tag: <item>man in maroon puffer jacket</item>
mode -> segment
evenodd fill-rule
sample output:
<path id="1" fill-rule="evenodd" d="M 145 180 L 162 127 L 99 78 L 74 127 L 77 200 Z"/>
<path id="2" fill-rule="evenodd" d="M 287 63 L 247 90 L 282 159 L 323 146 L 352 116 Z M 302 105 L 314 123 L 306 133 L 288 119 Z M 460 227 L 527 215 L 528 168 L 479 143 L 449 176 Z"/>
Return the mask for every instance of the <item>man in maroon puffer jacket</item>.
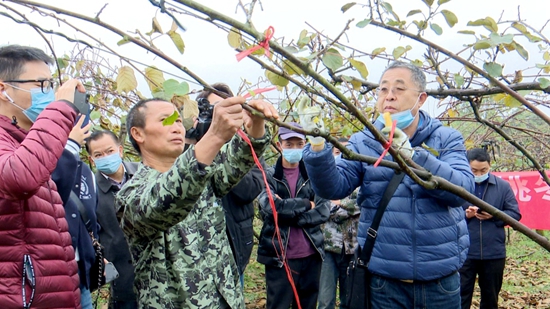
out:
<path id="1" fill-rule="evenodd" d="M 84 93 L 84 86 L 76 80 L 69 80 L 54 93 L 52 87 L 53 82 L 49 66 L 54 61 L 39 49 L 14 45 L 0 47 L 0 308 L 60 308 L 80 308 L 79 280 L 75 258 L 61 199 L 50 176 L 63 150 L 75 121 L 77 110 L 72 104 L 75 88 Z"/>

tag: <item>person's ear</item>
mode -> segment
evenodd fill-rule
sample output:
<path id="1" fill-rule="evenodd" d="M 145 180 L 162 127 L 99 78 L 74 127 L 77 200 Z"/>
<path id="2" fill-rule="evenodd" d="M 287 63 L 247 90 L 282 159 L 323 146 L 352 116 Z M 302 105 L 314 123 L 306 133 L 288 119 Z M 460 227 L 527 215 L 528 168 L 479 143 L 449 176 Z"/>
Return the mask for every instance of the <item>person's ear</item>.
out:
<path id="1" fill-rule="evenodd" d="M 123 158 L 124 150 L 122 145 L 119 145 L 119 153 L 121 158 Z"/>
<path id="2" fill-rule="evenodd" d="M 137 127 L 133 127 L 130 129 L 130 133 L 136 142 L 137 143 L 142 145 L 145 139 L 144 133 L 142 129 Z"/>
<path id="3" fill-rule="evenodd" d="M 281 142 L 277 141 L 276 143 L 276 147 L 278 151 L 282 153 L 282 146 Z"/>

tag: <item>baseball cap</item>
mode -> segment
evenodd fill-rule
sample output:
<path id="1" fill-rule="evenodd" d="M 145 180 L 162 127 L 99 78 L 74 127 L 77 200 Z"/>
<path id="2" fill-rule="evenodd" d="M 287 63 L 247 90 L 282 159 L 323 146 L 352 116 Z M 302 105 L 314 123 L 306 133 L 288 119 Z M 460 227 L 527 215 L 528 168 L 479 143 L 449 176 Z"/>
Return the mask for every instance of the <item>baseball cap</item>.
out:
<path id="1" fill-rule="evenodd" d="M 300 138 L 305 140 L 305 135 L 291 130 L 287 128 L 283 127 L 279 127 L 279 131 L 278 132 L 280 141 L 281 140 L 286 140 L 290 138 L 295 137 Z M 286 123 L 290 125 L 301 129 L 303 127 L 302 126 L 295 122 Z"/>

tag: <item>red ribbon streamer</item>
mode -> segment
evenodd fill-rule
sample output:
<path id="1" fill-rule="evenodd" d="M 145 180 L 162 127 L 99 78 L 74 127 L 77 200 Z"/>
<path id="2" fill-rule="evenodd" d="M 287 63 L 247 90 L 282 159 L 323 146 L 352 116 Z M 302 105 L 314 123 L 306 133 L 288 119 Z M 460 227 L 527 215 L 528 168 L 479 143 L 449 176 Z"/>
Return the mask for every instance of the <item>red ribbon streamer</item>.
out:
<path id="1" fill-rule="evenodd" d="M 243 95 L 243 99 L 244 97 L 245 99 L 252 96 L 251 92 L 252 93 L 254 93 L 254 95 L 259 94 L 273 90 L 277 89 L 277 87 L 271 87 L 267 88 L 262 88 L 250 91 Z"/>
<path id="2" fill-rule="evenodd" d="M 388 140 L 388 142 L 384 146 L 384 150 L 380 157 L 378 159 L 373 166 L 376 167 L 377 167 L 382 160 L 386 155 L 388 151 L 392 144 L 393 138 L 394 133 L 396 128 L 397 120 L 394 120 L 392 124 L 392 126 Z"/>
<path id="3" fill-rule="evenodd" d="M 265 33 L 265 39 L 259 43 L 259 44 L 241 52 L 240 52 L 236 55 L 237 61 L 241 61 L 244 58 L 261 48 L 264 48 L 266 57 L 270 57 L 269 42 L 269 40 L 273 37 L 274 33 L 274 28 L 271 26 L 269 26 Z"/>
<path id="4" fill-rule="evenodd" d="M 302 309 L 296 286 L 292 276 L 292 271 L 289 266 L 284 249 L 283 243 L 278 222 L 278 215 L 271 190 L 268 182 L 267 177 L 262 165 L 255 152 L 251 142 L 247 135 L 240 129 L 236 132 L 249 146 L 251 150 L 252 155 L 256 165 L 258 167 L 262 174 L 269 202 L 273 213 L 275 228 L 275 233 L 272 240 L 278 258 L 283 261 L 283 265 L 288 279 L 294 294 L 295 299 L 298 309 Z M 279 245 L 282 251 L 280 256 L 275 244 L 275 238 Z"/>

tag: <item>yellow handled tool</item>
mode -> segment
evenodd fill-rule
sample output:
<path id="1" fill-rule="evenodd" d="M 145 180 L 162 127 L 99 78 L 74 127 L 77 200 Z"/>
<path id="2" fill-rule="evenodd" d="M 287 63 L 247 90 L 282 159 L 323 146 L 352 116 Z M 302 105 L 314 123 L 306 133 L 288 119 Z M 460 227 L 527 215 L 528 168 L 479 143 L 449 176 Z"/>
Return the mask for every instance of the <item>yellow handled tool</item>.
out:
<path id="1" fill-rule="evenodd" d="M 392 121 L 391 114 L 389 112 L 385 112 L 383 115 L 385 122 L 385 126 L 389 128 L 391 128 L 393 123 Z"/>

